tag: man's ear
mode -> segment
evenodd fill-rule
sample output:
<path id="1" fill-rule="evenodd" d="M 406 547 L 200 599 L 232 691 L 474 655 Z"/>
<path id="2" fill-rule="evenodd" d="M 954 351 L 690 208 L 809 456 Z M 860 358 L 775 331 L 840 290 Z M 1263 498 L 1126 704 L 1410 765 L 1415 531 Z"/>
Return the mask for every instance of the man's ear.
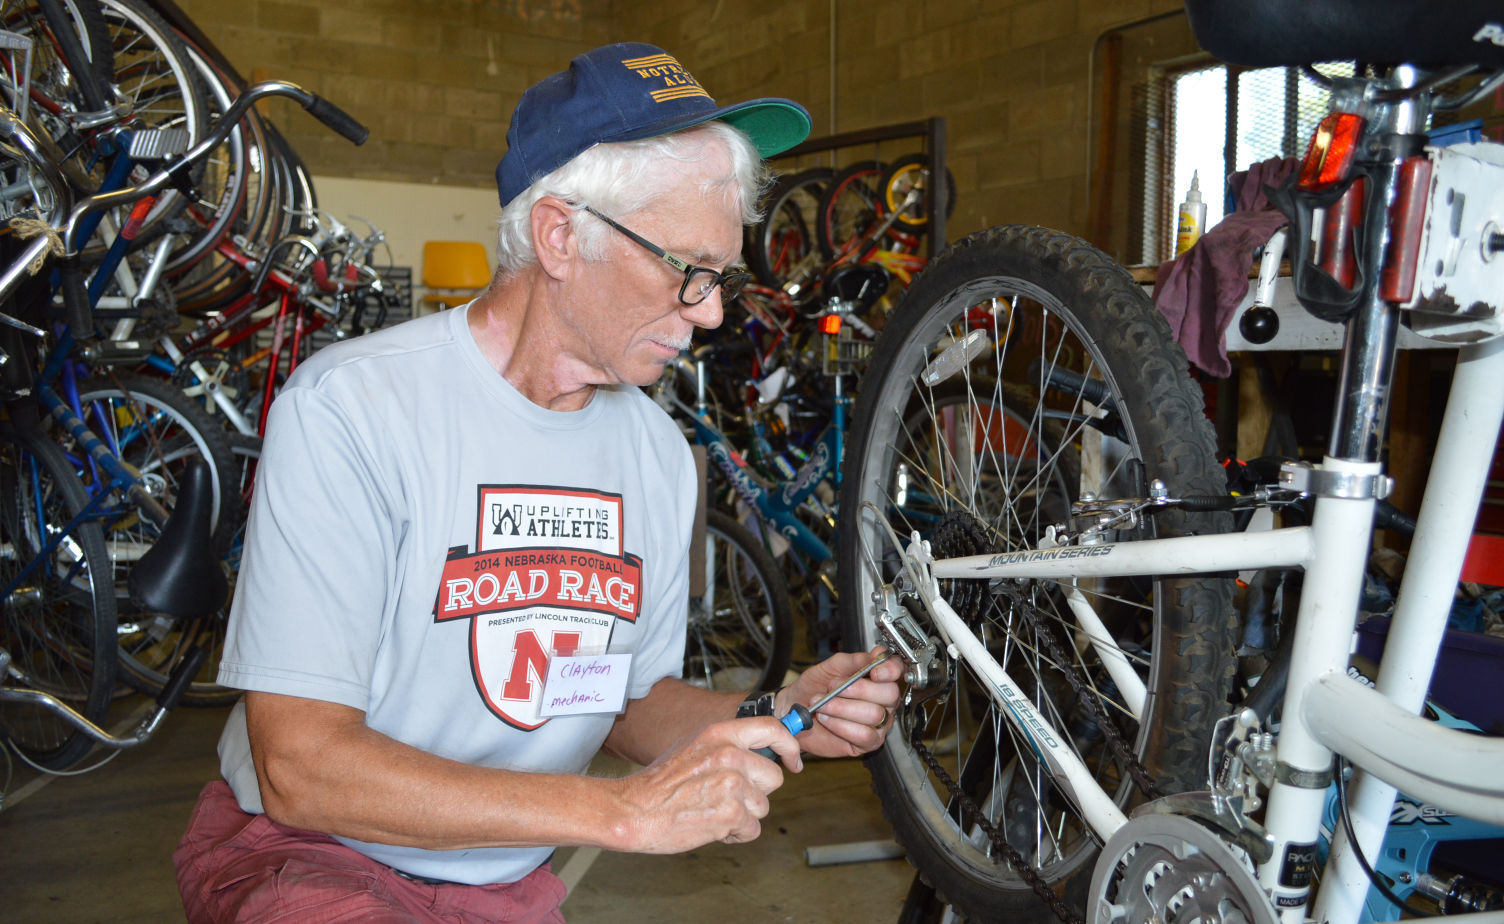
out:
<path id="1" fill-rule="evenodd" d="M 533 205 L 530 215 L 532 237 L 540 268 L 551 277 L 562 280 L 568 273 L 570 263 L 579 259 L 578 242 L 571 224 L 571 219 L 575 210 L 562 200 L 552 196 L 543 196 Z"/>

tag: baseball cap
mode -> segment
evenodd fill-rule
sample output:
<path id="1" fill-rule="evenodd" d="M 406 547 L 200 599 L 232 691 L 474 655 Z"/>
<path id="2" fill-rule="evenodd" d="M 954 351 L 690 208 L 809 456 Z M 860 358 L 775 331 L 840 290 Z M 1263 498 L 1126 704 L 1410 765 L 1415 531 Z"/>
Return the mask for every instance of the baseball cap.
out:
<path id="1" fill-rule="evenodd" d="M 722 120 L 747 133 L 762 158 L 769 157 L 793 147 L 809 135 L 813 121 L 801 105 L 783 98 L 763 98 L 728 106 L 718 106 L 713 98 L 677 60 L 658 47 L 643 43 L 618 43 L 598 48 L 575 57 L 567 70 L 544 79 L 527 90 L 515 108 L 507 134 L 508 150 L 496 169 L 500 201 L 503 207 L 538 179 L 554 171 L 597 143 L 629 141 L 659 136 L 713 120 Z"/>

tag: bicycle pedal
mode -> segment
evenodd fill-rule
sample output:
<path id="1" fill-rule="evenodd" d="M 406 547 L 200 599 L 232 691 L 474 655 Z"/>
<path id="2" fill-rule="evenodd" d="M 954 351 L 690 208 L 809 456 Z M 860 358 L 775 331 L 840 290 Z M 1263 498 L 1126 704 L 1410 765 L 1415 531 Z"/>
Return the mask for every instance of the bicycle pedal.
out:
<path id="1" fill-rule="evenodd" d="M 163 160 L 180 155 L 189 149 L 189 138 L 188 131 L 177 128 L 155 128 L 132 131 L 128 155 L 135 161 Z"/>

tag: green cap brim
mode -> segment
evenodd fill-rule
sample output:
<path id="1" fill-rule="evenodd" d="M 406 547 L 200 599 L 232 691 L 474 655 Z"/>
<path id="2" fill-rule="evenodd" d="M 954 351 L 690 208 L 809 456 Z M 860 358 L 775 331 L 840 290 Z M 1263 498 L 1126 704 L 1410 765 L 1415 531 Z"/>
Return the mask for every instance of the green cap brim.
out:
<path id="1" fill-rule="evenodd" d="M 768 158 L 784 152 L 804 141 L 810 134 L 812 127 L 811 118 L 805 109 L 792 101 L 777 99 L 759 99 L 729 107 L 728 111 L 717 117 L 745 133 L 752 141 L 761 157 Z"/>

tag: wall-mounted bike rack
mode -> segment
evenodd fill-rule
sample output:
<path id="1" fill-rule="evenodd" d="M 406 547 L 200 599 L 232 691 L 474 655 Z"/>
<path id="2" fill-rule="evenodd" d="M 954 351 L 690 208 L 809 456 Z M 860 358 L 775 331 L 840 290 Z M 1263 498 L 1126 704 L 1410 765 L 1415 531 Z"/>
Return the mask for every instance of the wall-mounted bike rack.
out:
<path id="1" fill-rule="evenodd" d="M 835 134 L 819 138 L 812 138 L 772 159 L 773 163 L 812 154 L 904 138 L 919 137 L 924 139 L 924 147 L 929 157 L 929 166 L 932 189 L 928 204 L 928 256 L 933 257 L 946 245 L 945 208 L 935 208 L 935 203 L 949 202 L 950 192 L 948 188 L 949 179 L 946 168 L 947 129 L 945 117 L 938 117 Z"/>

